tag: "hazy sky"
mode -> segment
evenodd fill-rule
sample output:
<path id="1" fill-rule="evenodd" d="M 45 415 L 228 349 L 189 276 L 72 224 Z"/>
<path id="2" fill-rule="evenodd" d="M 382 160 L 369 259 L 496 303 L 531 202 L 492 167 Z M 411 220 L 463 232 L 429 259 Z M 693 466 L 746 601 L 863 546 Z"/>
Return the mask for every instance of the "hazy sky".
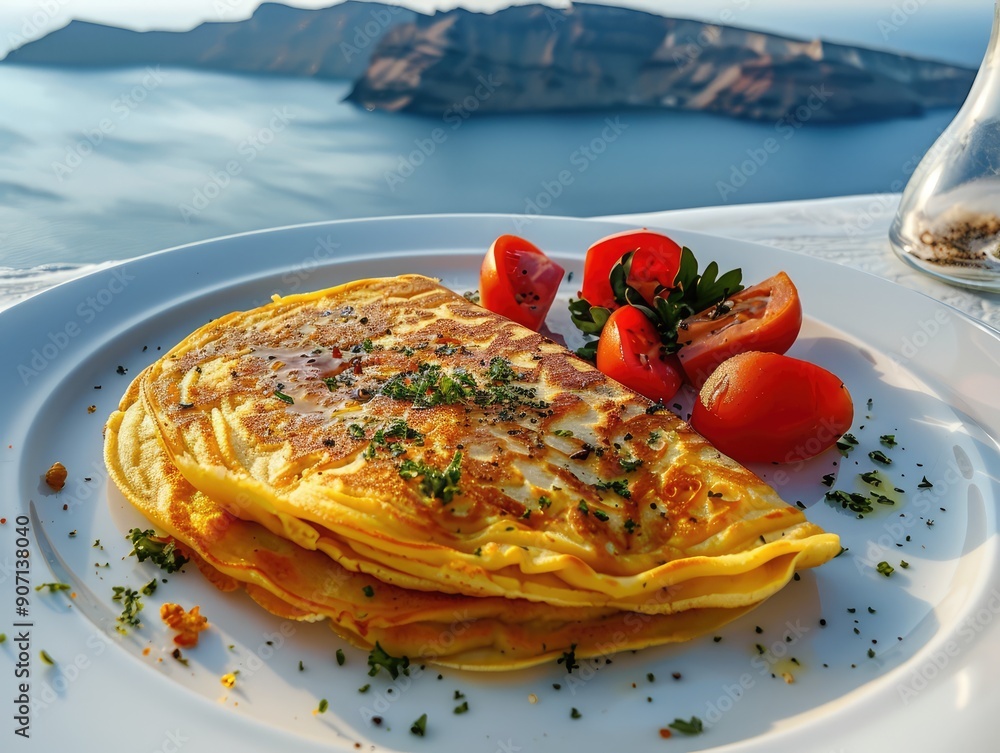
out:
<path id="1" fill-rule="evenodd" d="M 786 0 L 603 0 L 604 4 L 639 8 L 667 15 L 683 16 L 813 38 L 819 37 L 949 59 L 973 65 L 979 64 L 988 36 L 993 7 L 991 0 Z M 261 0 L 0 0 L 0 55 L 75 18 L 140 29 L 188 29 L 206 20 L 234 21 L 249 17 Z M 427 12 L 459 6 L 489 11 L 512 4 L 511 0 L 407 0 L 399 4 Z M 285 0 L 286 5 L 313 8 L 336 4 L 335 0 Z M 564 0 L 545 0 L 547 5 L 566 6 Z"/>

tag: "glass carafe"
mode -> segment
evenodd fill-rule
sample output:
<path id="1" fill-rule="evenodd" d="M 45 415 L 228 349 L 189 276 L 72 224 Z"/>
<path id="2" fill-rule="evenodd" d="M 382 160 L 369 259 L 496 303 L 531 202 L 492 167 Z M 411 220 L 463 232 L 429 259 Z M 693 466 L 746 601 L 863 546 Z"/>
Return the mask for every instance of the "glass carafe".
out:
<path id="1" fill-rule="evenodd" d="M 940 279 L 962 286 L 991 291 L 1000 291 L 1000 49 L 1000 4 L 998 0 L 988 49 L 967 99 L 955 118 L 923 158 L 905 188 L 889 237 L 895 252 L 906 262 Z"/>

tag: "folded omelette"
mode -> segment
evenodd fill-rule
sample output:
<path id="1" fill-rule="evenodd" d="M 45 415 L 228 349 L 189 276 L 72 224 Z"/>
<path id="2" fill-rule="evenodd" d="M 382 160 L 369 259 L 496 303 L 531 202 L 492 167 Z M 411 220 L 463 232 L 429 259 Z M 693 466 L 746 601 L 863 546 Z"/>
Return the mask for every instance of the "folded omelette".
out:
<path id="1" fill-rule="evenodd" d="M 677 417 L 628 390 L 552 341 L 469 301 L 423 276 L 354 281 L 325 291 L 276 299 L 264 307 L 223 317 L 195 331 L 138 377 L 109 421 L 104 452 L 112 477 L 132 503 L 191 552 L 214 581 L 244 584 L 252 597 L 275 614 L 302 619 L 328 618 L 336 632 L 353 642 L 471 669 L 506 669 L 538 663 L 575 645 L 578 657 L 687 639 L 714 629 L 758 604 L 786 584 L 797 570 L 819 565 L 840 552 L 839 538 L 810 523 L 754 474 L 721 454 Z M 465 615 L 461 637 L 439 651 L 434 642 L 458 615 Z"/>

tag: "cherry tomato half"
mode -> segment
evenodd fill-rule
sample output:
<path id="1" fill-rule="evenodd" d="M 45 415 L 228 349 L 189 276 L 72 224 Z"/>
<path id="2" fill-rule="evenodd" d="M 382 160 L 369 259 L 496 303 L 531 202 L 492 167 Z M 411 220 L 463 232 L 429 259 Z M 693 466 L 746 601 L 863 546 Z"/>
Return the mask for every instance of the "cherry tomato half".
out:
<path id="1" fill-rule="evenodd" d="M 800 331 L 802 320 L 802 307 L 796 288 L 786 273 L 779 273 L 726 299 L 722 306 L 714 306 L 682 321 L 678 328 L 679 358 L 689 381 L 699 389 L 720 363 L 737 354 L 750 351 L 785 353 L 792 345 Z"/>
<path id="2" fill-rule="evenodd" d="M 648 302 L 652 303 L 654 291 L 660 285 L 672 287 L 679 268 L 682 250 L 674 241 L 663 235 L 644 230 L 631 230 L 605 237 L 592 245 L 586 254 L 582 287 L 580 294 L 591 306 L 600 306 L 615 310 L 618 306 L 613 297 L 610 281 L 610 271 L 624 254 L 634 251 L 630 275 L 627 282 L 639 291 Z"/>
<path id="3" fill-rule="evenodd" d="M 500 314 L 536 331 L 540 328 L 555 297 L 565 269 L 545 255 L 542 251 L 528 241 L 513 235 L 502 235 L 496 239 L 485 256 L 480 271 L 480 304 L 492 312 Z"/>
<path id="4" fill-rule="evenodd" d="M 635 306 L 624 306 L 614 311 L 609 318 L 601 334 L 597 347 L 596 364 L 601 372 L 651 400 L 667 401 L 673 398 L 682 383 L 681 371 L 675 356 L 664 354 L 660 336 L 652 322 Z"/>
<path id="5" fill-rule="evenodd" d="M 720 365 L 704 385 L 694 405 L 691 420 L 693 427 L 722 452 L 740 462 L 793 462 L 814 456 L 833 445 L 850 427 L 853 419 L 853 405 L 849 392 L 838 377 L 815 364 L 774 353 L 750 352 L 734 356 Z"/>

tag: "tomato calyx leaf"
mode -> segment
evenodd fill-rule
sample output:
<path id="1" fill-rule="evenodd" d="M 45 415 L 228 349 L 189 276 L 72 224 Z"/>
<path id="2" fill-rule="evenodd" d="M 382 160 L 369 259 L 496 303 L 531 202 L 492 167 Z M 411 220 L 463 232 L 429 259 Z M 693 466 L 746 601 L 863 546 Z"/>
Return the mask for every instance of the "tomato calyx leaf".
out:
<path id="1" fill-rule="evenodd" d="M 636 288 L 627 284 L 635 251 L 628 252 L 613 266 L 610 275 L 610 284 L 616 303 L 621 306 L 630 305 L 640 309 L 654 324 L 668 353 L 674 353 L 681 347 L 678 341 L 678 329 L 684 319 L 713 306 L 717 306 L 717 317 L 727 313 L 726 298 L 743 290 L 741 267 L 719 275 L 719 265 L 714 261 L 710 262 L 703 272 L 699 273 L 698 262 L 691 249 L 685 246 L 682 250 L 679 268 L 672 286 L 657 285 L 652 301 L 647 301 Z M 598 338 L 612 312 L 606 307 L 592 306 L 584 298 L 570 301 L 569 308 L 572 323 L 585 335 Z M 597 340 L 589 341 L 576 351 L 579 356 L 592 361 L 596 358 Z"/>
<path id="2" fill-rule="evenodd" d="M 593 335 L 595 339 L 589 340 L 580 348 L 576 350 L 578 356 L 592 362 L 596 361 L 597 339 L 611 314 L 610 310 L 605 307 L 591 306 L 586 299 L 580 298 L 571 300 L 568 307 L 570 312 L 571 320 L 576 327 L 586 335 Z"/>

